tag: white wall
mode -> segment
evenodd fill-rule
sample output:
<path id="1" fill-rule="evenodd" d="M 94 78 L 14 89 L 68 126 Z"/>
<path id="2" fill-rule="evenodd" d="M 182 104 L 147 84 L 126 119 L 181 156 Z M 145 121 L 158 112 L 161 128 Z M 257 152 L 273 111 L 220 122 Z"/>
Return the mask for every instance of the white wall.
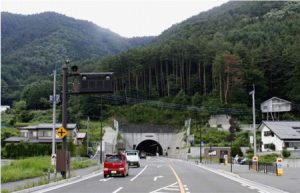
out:
<path id="1" fill-rule="evenodd" d="M 274 144 L 276 148 L 275 151 L 282 151 L 284 144 L 284 143 L 281 139 L 280 140 L 276 134 L 275 133 L 273 137 L 271 136 L 264 136 L 264 132 L 266 131 L 270 131 L 270 129 L 265 126 L 264 125 L 261 132 L 262 146 L 262 150 L 263 152 L 269 150 L 264 148 L 264 144 L 268 144 L 272 143 Z"/>
<path id="2" fill-rule="evenodd" d="M 126 140 L 126 141 L 130 147 L 133 147 L 133 145 L 136 145 L 136 147 L 142 142 L 146 140 L 152 140 L 156 141 L 161 145 L 163 150 L 166 149 L 169 145 L 172 139 L 173 133 L 123 133 L 123 135 Z"/>

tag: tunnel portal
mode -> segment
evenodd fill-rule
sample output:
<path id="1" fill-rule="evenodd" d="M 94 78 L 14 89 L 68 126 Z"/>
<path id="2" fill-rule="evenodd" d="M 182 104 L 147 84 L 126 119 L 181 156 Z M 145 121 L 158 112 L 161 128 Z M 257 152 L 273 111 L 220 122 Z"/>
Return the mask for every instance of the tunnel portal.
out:
<path id="1" fill-rule="evenodd" d="M 143 141 L 137 145 L 136 149 L 140 151 L 141 152 L 146 152 L 148 156 L 149 155 L 156 155 L 156 153 L 159 153 L 159 155 L 163 155 L 163 151 L 162 147 L 157 141 L 151 140 L 145 140 Z"/>

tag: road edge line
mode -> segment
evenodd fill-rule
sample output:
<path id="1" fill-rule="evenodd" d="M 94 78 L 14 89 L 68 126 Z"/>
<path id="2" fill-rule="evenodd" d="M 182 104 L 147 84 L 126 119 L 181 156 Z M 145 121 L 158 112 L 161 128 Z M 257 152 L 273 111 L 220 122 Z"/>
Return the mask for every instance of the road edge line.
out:
<path id="1" fill-rule="evenodd" d="M 176 172 L 173 167 L 169 164 L 169 166 L 175 176 L 179 186 L 180 192 L 181 193 L 186 193 L 185 190 L 184 186 L 183 186 L 182 182 Z"/>

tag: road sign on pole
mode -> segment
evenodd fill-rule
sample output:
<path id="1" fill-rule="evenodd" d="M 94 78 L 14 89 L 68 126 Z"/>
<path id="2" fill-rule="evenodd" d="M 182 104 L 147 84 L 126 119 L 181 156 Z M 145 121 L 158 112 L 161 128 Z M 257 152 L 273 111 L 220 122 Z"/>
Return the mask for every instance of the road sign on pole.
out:
<path id="1" fill-rule="evenodd" d="M 67 131 L 64 127 L 60 127 L 60 128 L 56 130 L 56 134 L 62 139 L 66 137 L 68 133 Z"/>

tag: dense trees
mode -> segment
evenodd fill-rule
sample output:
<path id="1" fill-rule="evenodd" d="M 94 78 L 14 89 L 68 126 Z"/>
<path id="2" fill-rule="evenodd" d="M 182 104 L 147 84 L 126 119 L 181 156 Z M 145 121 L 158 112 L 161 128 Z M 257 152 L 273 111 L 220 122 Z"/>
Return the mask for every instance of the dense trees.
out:
<path id="1" fill-rule="evenodd" d="M 37 81 L 50 74 L 55 67 L 60 67 L 65 57 L 69 57 L 73 61 L 93 58 L 115 54 L 127 49 L 145 44 L 153 39 L 152 37 L 131 38 L 131 39 L 122 37 L 106 29 L 99 27 L 92 23 L 87 21 L 78 20 L 59 14 L 52 12 L 47 12 L 39 14 L 29 15 L 25 15 L 13 14 L 5 12 L 1 12 L 1 51 L 2 69 L 1 84 L 5 86 L 2 95 L 2 101 L 6 104 L 12 104 L 12 101 L 19 98 L 17 91 L 19 91 L 23 88 L 22 85 L 26 85 L 32 82 L 32 80 Z"/>
<path id="2" fill-rule="evenodd" d="M 221 6 L 195 16 L 171 27 L 153 40 L 149 45 L 132 49 L 115 56 L 93 59 L 94 56 L 87 55 L 84 60 L 76 62 L 81 71 L 113 71 L 115 79 L 115 90 L 117 95 L 141 98 L 160 99 L 169 102 L 201 106 L 224 107 L 233 106 L 243 108 L 251 102 L 248 94 L 252 89 L 252 84 L 256 85 L 257 104 L 272 96 L 282 97 L 295 103 L 300 103 L 299 89 L 300 85 L 299 72 L 300 32 L 300 2 L 229 2 Z M 22 63 L 14 63 L 10 60 L 9 64 L 14 64 L 19 67 L 15 69 L 20 73 L 20 77 L 25 76 L 20 70 L 20 66 L 28 70 L 32 68 L 38 69 L 36 64 L 42 64 L 49 68 L 52 64 L 48 63 L 49 54 L 64 53 L 66 47 L 58 40 L 68 41 L 58 37 L 64 37 L 65 30 L 57 32 L 47 41 L 52 48 L 42 52 L 37 50 L 43 50 L 39 43 L 35 44 L 39 49 L 29 49 L 33 53 L 39 53 L 31 59 L 21 53 Z M 13 84 L 15 75 L 11 70 L 12 66 L 4 65 L 5 76 L 1 78 L 5 87 Z M 92 111 L 89 104 L 93 102 L 87 98 L 79 98 L 81 105 L 80 110 L 85 109 L 85 114 Z M 28 85 L 24 90 L 23 96 L 29 108 L 38 108 L 26 97 L 32 94 Z M 16 97 L 11 90 L 4 88 L 8 97 Z M 79 53 L 84 55 L 87 53 L 72 49 L 71 57 Z M 89 31 L 88 35 L 96 40 L 102 39 L 100 37 L 93 35 Z M 79 41 L 90 39 L 81 33 Z M 39 76 L 33 76 L 30 80 L 36 80 Z M 5 47 L 5 52 L 10 53 L 10 49 Z M 132 42 L 139 42 L 141 39 L 136 39 Z M 75 106 L 72 110 L 77 113 Z M 85 24 L 87 30 L 90 25 Z M 56 57 L 56 61 L 62 61 Z"/>
<path id="3" fill-rule="evenodd" d="M 272 96 L 282 97 L 295 102 L 299 102 L 299 54 L 300 45 L 299 41 L 300 19 L 300 4 L 296 2 L 230 2 L 220 7 L 200 14 L 172 27 L 159 36 L 151 45 L 137 49 L 132 49 L 119 55 L 93 61 L 95 65 L 101 65 L 103 69 L 114 71 L 116 79 L 115 87 L 116 91 L 130 96 L 150 98 L 175 96 L 184 93 L 190 96 L 197 95 L 218 98 L 221 105 L 236 103 L 245 103 L 249 102 L 248 92 L 252 90 L 252 84 L 256 85 L 258 103 Z"/>

